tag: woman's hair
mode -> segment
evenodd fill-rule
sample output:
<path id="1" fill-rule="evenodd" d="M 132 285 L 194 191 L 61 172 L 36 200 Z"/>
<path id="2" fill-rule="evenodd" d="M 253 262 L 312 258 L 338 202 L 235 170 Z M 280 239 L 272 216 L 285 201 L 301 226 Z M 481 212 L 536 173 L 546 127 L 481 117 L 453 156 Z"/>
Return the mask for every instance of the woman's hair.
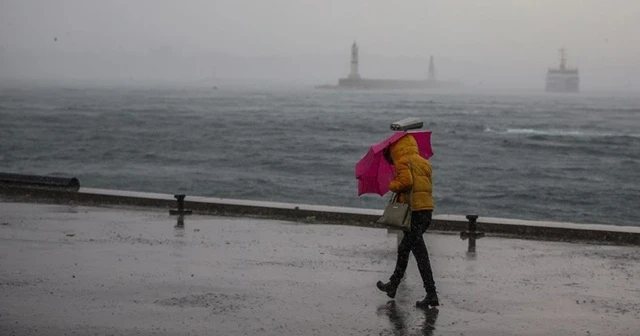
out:
<path id="1" fill-rule="evenodd" d="M 388 163 L 393 165 L 393 160 L 390 153 L 390 146 L 388 146 L 384 149 L 383 150 L 383 155 L 385 159 Z"/>

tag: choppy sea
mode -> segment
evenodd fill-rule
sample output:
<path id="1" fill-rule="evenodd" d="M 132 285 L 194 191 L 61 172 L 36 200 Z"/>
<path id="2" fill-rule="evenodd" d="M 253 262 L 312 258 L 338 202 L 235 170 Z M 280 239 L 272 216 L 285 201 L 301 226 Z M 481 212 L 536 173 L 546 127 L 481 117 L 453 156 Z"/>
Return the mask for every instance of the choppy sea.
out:
<path id="1" fill-rule="evenodd" d="M 305 89 L 223 88 L 172 89 L 15 87 L 0 89 L 0 172 L 74 176 L 86 187 L 169 193 L 182 192 L 188 195 L 382 209 L 389 198 L 376 195 L 358 196 L 353 166 L 366 152 L 370 145 L 388 136 L 390 122 L 411 116 L 423 119 L 427 130 L 432 130 L 435 214 L 476 214 L 480 216 L 620 225 L 640 225 L 640 97 L 603 94 L 562 95 L 537 93 L 533 94 L 351 91 Z"/>

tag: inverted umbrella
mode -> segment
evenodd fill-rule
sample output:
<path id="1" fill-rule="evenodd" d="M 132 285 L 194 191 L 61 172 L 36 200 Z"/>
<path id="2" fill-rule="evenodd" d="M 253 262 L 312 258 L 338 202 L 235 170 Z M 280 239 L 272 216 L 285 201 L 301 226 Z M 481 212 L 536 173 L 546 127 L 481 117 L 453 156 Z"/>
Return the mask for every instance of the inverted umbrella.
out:
<path id="1" fill-rule="evenodd" d="M 414 131 L 412 132 L 395 132 L 390 136 L 382 141 L 371 146 L 366 154 L 361 160 L 356 163 L 355 170 L 355 174 L 358 181 L 358 196 L 367 193 L 374 193 L 381 196 L 390 190 L 388 188 L 389 183 L 393 178 L 394 173 L 393 166 L 384 159 L 383 150 L 391 144 L 408 134 L 412 135 L 416 141 L 418 146 L 420 156 L 429 159 L 433 154 L 431 146 L 431 131 Z"/>

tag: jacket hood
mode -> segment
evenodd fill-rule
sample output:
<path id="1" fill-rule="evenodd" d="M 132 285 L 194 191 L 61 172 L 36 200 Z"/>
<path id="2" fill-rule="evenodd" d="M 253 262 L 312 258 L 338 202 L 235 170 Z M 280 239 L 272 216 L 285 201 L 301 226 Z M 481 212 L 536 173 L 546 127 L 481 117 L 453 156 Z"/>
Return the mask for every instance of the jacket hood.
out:
<path id="1" fill-rule="evenodd" d="M 417 155 L 419 154 L 419 149 L 414 137 L 410 134 L 406 134 L 406 135 L 402 137 L 390 146 L 390 153 L 392 158 L 394 162 L 398 162 L 399 159 L 404 156 Z"/>

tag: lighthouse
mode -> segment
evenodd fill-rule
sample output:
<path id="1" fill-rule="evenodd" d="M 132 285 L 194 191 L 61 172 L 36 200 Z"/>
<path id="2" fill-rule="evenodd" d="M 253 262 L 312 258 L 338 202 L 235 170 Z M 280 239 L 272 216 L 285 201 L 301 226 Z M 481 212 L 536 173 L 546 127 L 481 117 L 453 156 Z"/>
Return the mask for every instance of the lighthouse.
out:
<path id="1" fill-rule="evenodd" d="M 351 70 L 349 74 L 348 78 L 353 79 L 360 79 L 360 77 L 358 67 L 358 47 L 355 41 L 354 41 L 351 48 Z"/>
<path id="2" fill-rule="evenodd" d="M 436 80 L 436 76 L 435 69 L 434 60 L 433 56 L 430 56 L 430 60 L 429 63 L 427 80 L 431 82 L 435 82 Z"/>

